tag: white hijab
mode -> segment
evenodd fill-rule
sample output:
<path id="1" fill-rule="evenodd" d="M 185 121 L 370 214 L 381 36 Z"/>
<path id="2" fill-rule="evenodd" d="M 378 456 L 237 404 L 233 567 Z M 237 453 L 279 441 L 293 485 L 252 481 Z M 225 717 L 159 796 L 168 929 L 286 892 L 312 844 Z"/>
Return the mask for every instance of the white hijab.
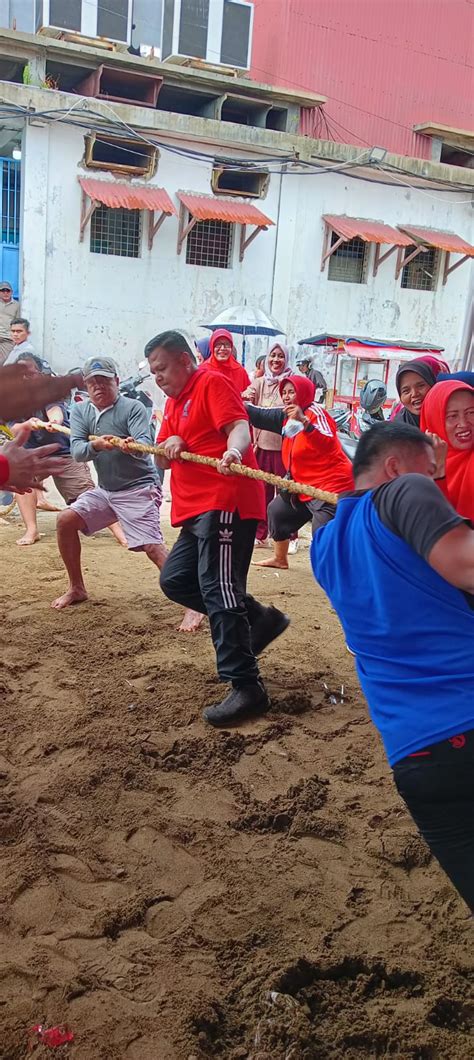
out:
<path id="1" fill-rule="evenodd" d="M 267 383 L 279 383 L 293 373 L 289 362 L 290 360 L 290 356 L 288 348 L 282 342 L 275 342 L 266 355 L 264 378 Z M 276 348 L 281 349 L 285 357 L 285 363 L 282 372 L 276 377 L 269 368 L 269 359 L 270 355 Z"/>

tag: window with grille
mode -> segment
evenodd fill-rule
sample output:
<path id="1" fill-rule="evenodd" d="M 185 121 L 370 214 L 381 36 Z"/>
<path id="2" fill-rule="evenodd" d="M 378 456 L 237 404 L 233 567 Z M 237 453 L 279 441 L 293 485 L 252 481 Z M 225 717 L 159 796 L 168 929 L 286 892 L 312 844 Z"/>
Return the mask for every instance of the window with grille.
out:
<path id="1" fill-rule="evenodd" d="M 91 224 L 90 251 L 94 253 L 138 258 L 140 255 L 141 231 L 141 211 L 134 209 L 112 208 L 102 205 L 92 213 Z"/>
<path id="2" fill-rule="evenodd" d="M 368 252 L 368 244 L 358 238 L 354 238 L 341 244 L 334 252 L 329 259 L 328 270 L 328 279 L 352 283 L 364 283 L 366 279 Z M 331 247 L 341 238 L 333 231 L 331 237 Z"/>
<path id="3" fill-rule="evenodd" d="M 186 263 L 190 264 L 220 268 L 229 268 L 231 264 L 231 258 L 233 242 L 233 223 L 217 220 L 197 221 L 187 237 L 186 254 Z M 191 214 L 188 221 L 192 220 Z"/>
<path id="4" fill-rule="evenodd" d="M 440 256 L 440 252 L 435 248 L 429 248 L 425 252 L 421 252 L 410 262 L 402 269 L 401 288 L 410 289 L 431 291 L 435 290 L 438 276 Z M 413 251 L 413 247 L 408 247 L 406 253 L 405 257 L 408 257 Z"/>

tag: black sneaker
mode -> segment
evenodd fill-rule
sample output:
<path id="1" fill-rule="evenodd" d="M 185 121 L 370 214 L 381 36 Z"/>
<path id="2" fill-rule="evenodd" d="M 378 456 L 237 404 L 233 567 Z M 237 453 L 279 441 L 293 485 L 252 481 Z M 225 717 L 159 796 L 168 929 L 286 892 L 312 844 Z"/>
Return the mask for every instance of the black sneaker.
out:
<path id="1" fill-rule="evenodd" d="M 290 618 L 284 613 L 280 611 L 273 606 L 268 606 L 262 615 L 258 617 L 251 627 L 251 646 L 253 654 L 257 656 L 274 640 L 284 632 L 288 627 L 290 623 Z"/>
<path id="2" fill-rule="evenodd" d="M 260 680 L 255 683 L 232 689 L 221 703 L 206 708 L 203 713 L 205 720 L 215 727 L 226 727 L 239 722 L 247 717 L 264 713 L 270 708 L 270 701 L 264 685 Z"/>

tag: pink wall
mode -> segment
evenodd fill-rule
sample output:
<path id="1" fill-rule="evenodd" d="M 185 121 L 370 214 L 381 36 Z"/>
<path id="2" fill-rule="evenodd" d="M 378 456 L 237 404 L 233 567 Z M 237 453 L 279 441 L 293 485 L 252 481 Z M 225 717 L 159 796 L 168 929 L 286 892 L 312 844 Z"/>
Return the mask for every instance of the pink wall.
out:
<path id="1" fill-rule="evenodd" d="M 471 0 L 255 0 L 254 32 L 251 76 L 259 81 L 318 92 L 329 98 L 322 113 L 326 115 L 328 128 L 319 112 L 307 114 L 303 133 L 364 146 L 378 145 L 397 153 L 418 157 L 431 158 L 431 139 L 412 132 L 412 125 L 429 120 L 466 129 L 474 128 L 474 81 L 472 63 L 474 31 L 474 7 Z"/>

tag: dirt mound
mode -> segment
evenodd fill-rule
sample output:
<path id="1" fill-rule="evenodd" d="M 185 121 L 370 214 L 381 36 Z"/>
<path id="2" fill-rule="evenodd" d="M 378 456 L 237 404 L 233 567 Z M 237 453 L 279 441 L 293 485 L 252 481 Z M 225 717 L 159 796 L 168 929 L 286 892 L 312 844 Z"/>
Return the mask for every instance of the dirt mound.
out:
<path id="1" fill-rule="evenodd" d="M 288 833 L 294 829 L 297 834 L 305 823 L 312 820 L 312 815 L 326 804 L 328 782 L 315 776 L 306 781 L 302 781 L 288 789 L 284 796 L 275 798 L 264 804 L 255 803 L 251 804 L 235 823 L 234 827 L 239 830 L 264 833 L 269 832 L 281 832 Z"/>

